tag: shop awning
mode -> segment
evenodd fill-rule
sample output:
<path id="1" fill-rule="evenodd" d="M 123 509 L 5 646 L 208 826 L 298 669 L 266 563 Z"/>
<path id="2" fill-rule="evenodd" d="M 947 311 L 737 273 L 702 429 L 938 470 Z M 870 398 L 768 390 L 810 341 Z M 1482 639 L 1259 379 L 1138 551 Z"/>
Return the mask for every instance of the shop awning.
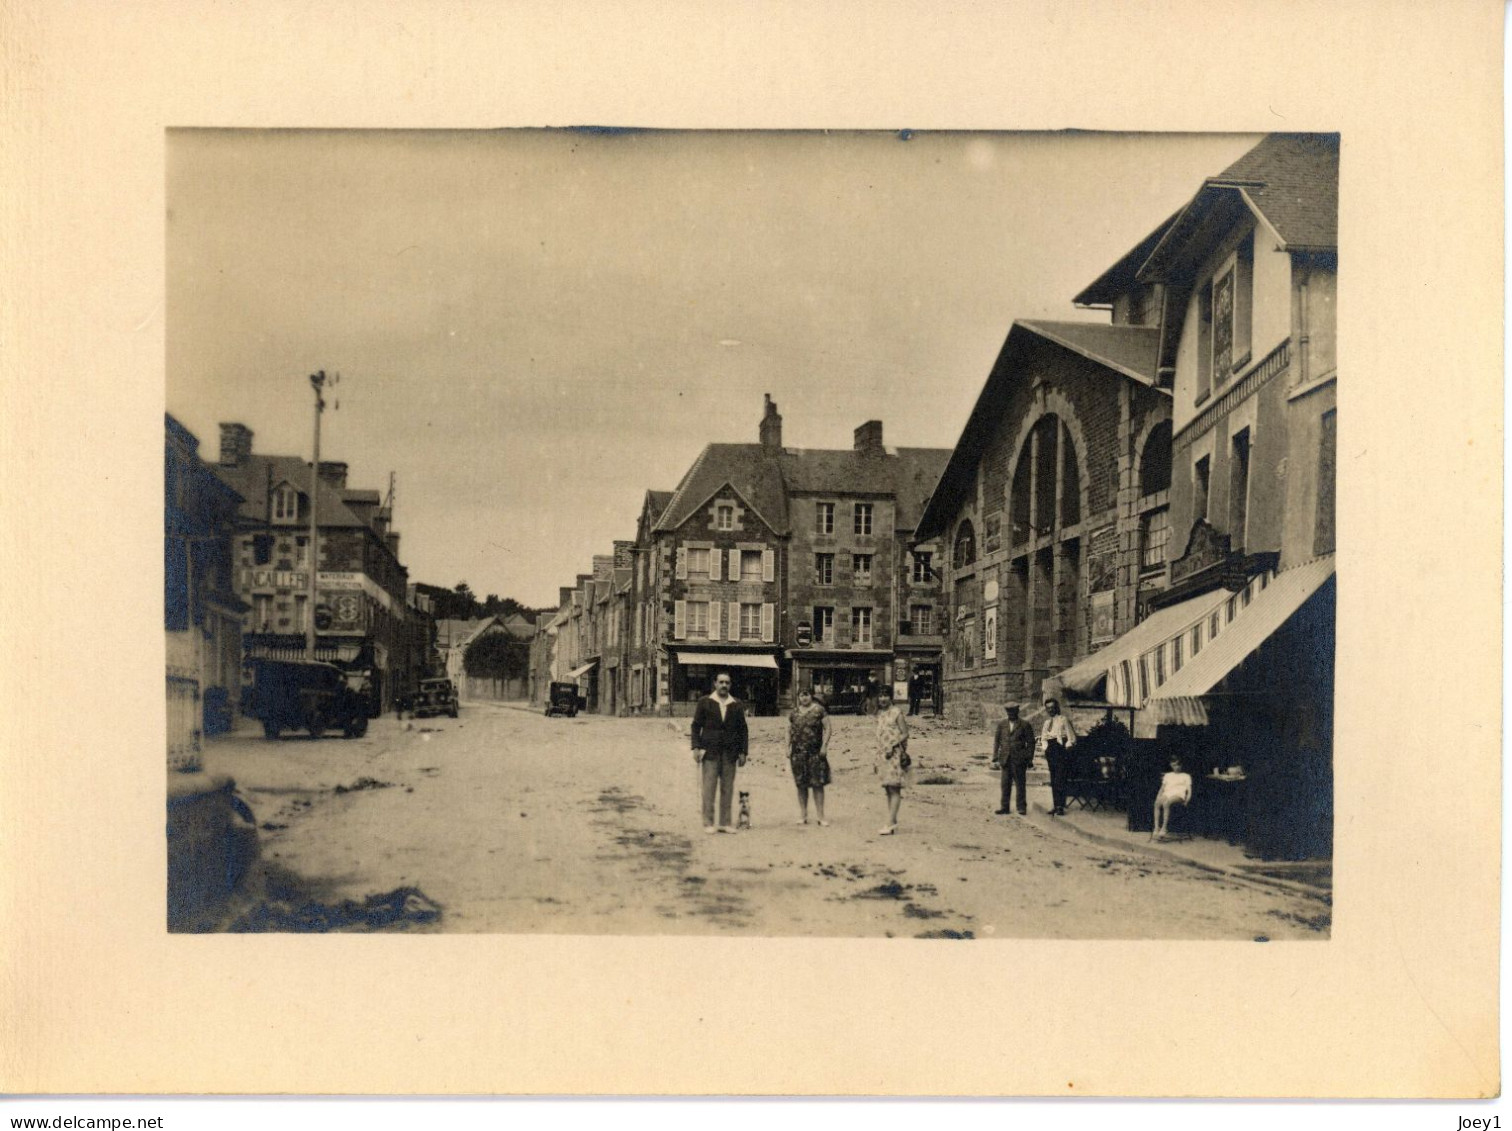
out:
<path id="1" fill-rule="evenodd" d="M 577 679 L 595 667 L 599 661 L 592 660 L 572 670 L 568 674 L 568 678 L 573 679 Z"/>
<path id="2" fill-rule="evenodd" d="M 684 665 L 699 665 L 760 668 L 775 669 L 777 665 L 775 659 L 769 654 L 735 653 L 707 653 L 679 652 L 678 661 Z"/>
<path id="3" fill-rule="evenodd" d="M 1076 699 L 1103 701 L 1123 706 L 1139 706 L 1145 697 L 1138 694 L 1140 684 L 1134 672 L 1142 656 L 1165 645 L 1174 637 L 1189 633 L 1194 626 L 1207 620 L 1233 594 L 1220 589 L 1156 611 L 1132 629 L 1097 652 L 1054 676 L 1046 685 L 1046 696 L 1054 695 L 1058 684 L 1061 694 Z"/>
<path id="4" fill-rule="evenodd" d="M 1275 633 L 1335 574 L 1332 555 L 1274 574 L 1266 588 L 1222 634 L 1151 694 L 1146 705 L 1154 724 L 1205 725 L 1209 720 L 1202 699 Z"/>

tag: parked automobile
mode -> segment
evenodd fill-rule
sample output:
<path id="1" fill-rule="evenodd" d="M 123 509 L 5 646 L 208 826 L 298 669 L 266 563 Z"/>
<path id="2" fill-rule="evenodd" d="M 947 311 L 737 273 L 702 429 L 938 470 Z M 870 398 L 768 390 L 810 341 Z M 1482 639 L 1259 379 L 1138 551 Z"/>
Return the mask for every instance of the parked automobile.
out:
<path id="1" fill-rule="evenodd" d="M 580 708 L 586 708 L 585 698 L 580 696 L 577 684 L 568 682 L 554 682 L 549 685 L 545 714 L 548 717 L 559 714 L 574 717 Z"/>
<path id="2" fill-rule="evenodd" d="M 450 679 L 442 678 L 433 678 L 420 680 L 414 699 L 412 713 L 414 717 L 423 717 L 444 714 L 452 718 L 458 718 L 459 702 L 456 690 Z"/>
<path id="3" fill-rule="evenodd" d="M 250 662 L 252 680 L 247 699 L 247 713 L 262 722 L 266 739 L 277 739 L 283 730 L 306 729 L 314 739 L 319 737 L 328 729 L 341 728 L 345 737 L 361 737 L 366 732 L 372 695 L 371 678 L 365 670 L 347 671 L 333 664 L 320 662 L 255 659 Z"/>

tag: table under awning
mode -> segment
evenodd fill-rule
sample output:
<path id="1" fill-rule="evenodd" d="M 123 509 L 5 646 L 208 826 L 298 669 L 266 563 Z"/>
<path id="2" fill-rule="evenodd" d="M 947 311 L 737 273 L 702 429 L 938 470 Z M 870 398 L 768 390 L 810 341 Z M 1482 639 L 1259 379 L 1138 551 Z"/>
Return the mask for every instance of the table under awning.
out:
<path id="1" fill-rule="evenodd" d="M 592 660 L 568 672 L 568 678 L 573 679 L 579 678 L 597 665 L 598 660 Z"/>
<path id="2" fill-rule="evenodd" d="M 1316 593 L 1335 575 L 1334 558 L 1330 555 L 1275 574 L 1263 592 L 1224 631 L 1187 664 L 1152 692 L 1145 705 L 1155 725 L 1205 725 L 1210 721 L 1202 699 L 1280 629 Z"/>
<path id="3" fill-rule="evenodd" d="M 1172 638 L 1189 634 L 1193 627 L 1209 621 L 1211 616 L 1233 594 L 1220 589 L 1156 611 L 1135 627 L 1097 652 L 1052 677 L 1046 684 L 1045 696 L 1067 697 L 1130 707 L 1140 707 L 1152 685 L 1147 677 L 1143 682 L 1146 690 L 1142 695 L 1138 670 L 1143 656 L 1164 647 Z"/>
<path id="4" fill-rule="evenodd" d="M 684 665 L 696 665 L 742 667 L 776 669 L 777 663 L 770 654 L 744 653 L 711 653 L 679 652 L 678 661 Z"/>

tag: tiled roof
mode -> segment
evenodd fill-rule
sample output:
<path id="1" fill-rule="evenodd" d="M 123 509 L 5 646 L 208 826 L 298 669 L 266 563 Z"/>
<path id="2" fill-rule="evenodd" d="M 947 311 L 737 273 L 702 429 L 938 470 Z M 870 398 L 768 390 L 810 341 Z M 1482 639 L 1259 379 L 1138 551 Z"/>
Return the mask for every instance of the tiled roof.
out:
<path id="1" fill-rule="evenodd" d="M 654 526 L 657 531 L 670 531 L 679 527 L 726 485 L 732 487 L 741 497 L 776 534 L 786 534 L 788 529 L 786 502 L 778 460 L 759 444 L 710 444 L 703 451 L 683 479 Z"/>
<path id="2" fill-rule="evenodd" d="M 1269 136 L 1218 176 L 1207 180 L 1151 252 L 1138 274 L 1141 281 L 1178 282 L 1196 263 L 1211 236 L 1206 233 L 1216 217 L 1220 224 L 1229 213 L 1244 214 L 1252 210 L 1272 229 L 1288 249 L 1330 250 L 1337 247 L 1339 136 L 1332 134 L 1275 134 Z"/>
<path id="3" fill-rule="evenodd" d="M 647 494 L 647 504 L 651 512 L 653 524 L 664 513 L 674 497 L 675 491 L 669 491 L 649 490 Z"/>
<path id="4" fill-rule="evenodd" d="M 833 449 L 784 449 L 781 459 L 783 476 L 789 491 L 808 493 L 888 494 L 893 491 L 886 455 L 863 455 L 853 450 Z"/>
<path id="5" fill-rule="evenodd" d="M 210 465 L 220 479 L 245 498 L 238 515 L 243 519 L 259 523 L 269 522 L 270 495 L 280 483 L 287 482 L 303 495 L 308 495 L 311 476 L 310 464 L 296 456 L 247 455 L 239 466 Z M 348 508 L 342 491 L 321 480 L 317 488 L 318 520 L 321 527 L 363 527 L 369 525 Z"/>
<path id="6" fill-rule="evenodd" d="M 1340 137 L 1336 134 L 1271 134 L 1218 176 L 1209 180 L 1208 185 L 1238 184 L 1289 247 L 1329 249 L 1337 247 L 1337 223 Z"/>
<path id="7" fill-rule="evenodd" d="M 1015 321 L 934 490 L 917 524 L 915 534 L 921 540 L 942 535 L 963 494 L 973 487 L 977 464 L 995 428 L 999 426 L 1015 383 L 1026 378 L 1021 354 L 1034 343 L 1048 341 L 1097 363 L 1108 371 L 1153 387 L 1159 330 L 1153 328 L 1085 323 Z"/>
<path id="8" fill-rule="evenodd" d="M 935 448 L 899 448 L 894 464 L 895 524 L 899 530 L 914 530 L 952 454 L 951 449 Z"/>
<path id="9" fill-rule="evenodd" d="M 1036 321 L 1015 323 L 1038 335 L 1145 384 L 1154 385 L 1156 381 L 1159 332 L 1157 328 L 1084 322 Z"/>

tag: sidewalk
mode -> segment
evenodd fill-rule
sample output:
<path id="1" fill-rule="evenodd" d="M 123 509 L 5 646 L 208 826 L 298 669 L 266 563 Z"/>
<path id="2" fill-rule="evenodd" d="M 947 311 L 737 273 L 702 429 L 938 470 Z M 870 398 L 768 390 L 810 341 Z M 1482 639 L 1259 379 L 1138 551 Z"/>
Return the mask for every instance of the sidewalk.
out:
<path id="1" fill-rule="evenodd" d="M 1221 840 L 1198 837 L 1182 837 L 1160 842 L 1151 841 L 1149 832 L 1133 832 L 1127 828 L 1127 814 L 1120 810 L 1089 811 L 1072 806 L 1064 817 L 1050 817 L 1048 806 L 1037 800 L 1031 803 L 1035 813 L 1052 825 L 1069 829 L 1085 840 L 1107 847 L 1181 861 L 1202 869 L 1277 888 L 1331 903 L 1332 866 L 1330 861 L 1264 861 L 1248 857 L 1242 845 L 1233 845 Z"/>

